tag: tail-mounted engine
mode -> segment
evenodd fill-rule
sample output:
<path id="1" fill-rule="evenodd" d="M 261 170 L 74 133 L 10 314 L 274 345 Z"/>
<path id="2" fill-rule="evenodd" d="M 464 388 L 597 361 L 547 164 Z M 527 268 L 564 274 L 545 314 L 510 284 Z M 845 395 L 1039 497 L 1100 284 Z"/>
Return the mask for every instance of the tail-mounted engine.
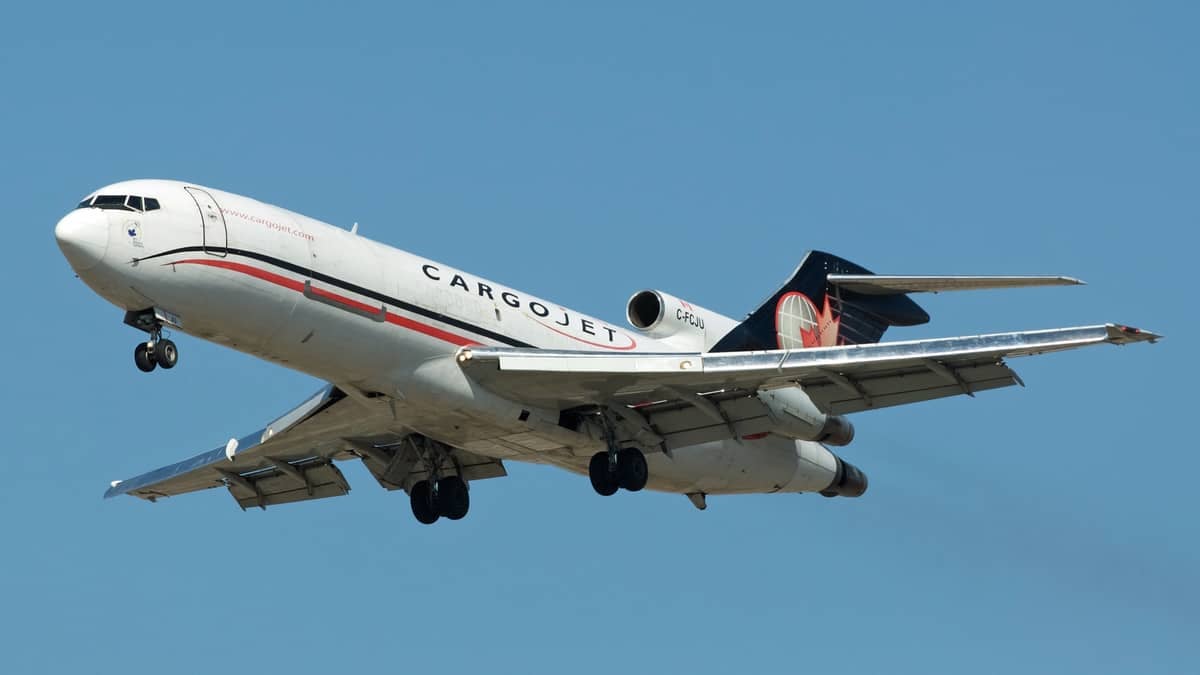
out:
<path id="1" fill-rule="evenodd" d="M 838 457 L 837 462 L 837 470 L 833 480 L 826 488 L 820 491 L 821 495 L 827 497 L 860 497 L 865 493 L 868 487 L 868 479 L 862 471 L 853 465 Z"/>
<path id="2" fill-rule="evenodd" d="M 627 317 L 630 324 L 649 337 L 667 342 L 678 348 L 697 351 L 707 351 L 739 323 L 734 320 L 658 290 L 644 290 L 632 295 L 627 306 Z"/>

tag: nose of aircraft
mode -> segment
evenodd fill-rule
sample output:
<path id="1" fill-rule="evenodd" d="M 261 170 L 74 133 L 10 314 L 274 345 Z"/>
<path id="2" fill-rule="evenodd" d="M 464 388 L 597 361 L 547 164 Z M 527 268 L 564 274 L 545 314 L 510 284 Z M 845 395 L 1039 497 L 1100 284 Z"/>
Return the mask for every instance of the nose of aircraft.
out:
<path id="1" fill-rule="evenodd" d="M 55 237 L 60 248 L 70 264 L 77 272 L 83 272 L 96 266 L 104 257 L 108 244 L 108 225 L 105 213 L 99 209 L 83 208 L 72 211 L 59 221 L 55 229 Z"/>

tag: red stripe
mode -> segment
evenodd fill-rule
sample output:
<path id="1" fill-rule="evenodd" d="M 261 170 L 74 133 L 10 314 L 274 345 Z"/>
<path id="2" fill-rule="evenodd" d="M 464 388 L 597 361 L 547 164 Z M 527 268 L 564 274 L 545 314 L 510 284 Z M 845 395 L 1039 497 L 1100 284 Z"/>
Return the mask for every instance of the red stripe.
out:
<path id="1" fill-rule="evenodd" d="M 237 262 L 220 259 L 187 259 L 164 264 L 164 265 L 193 264 L 202 265 L 235 271 L 300 293 L 304 292 L 304 283 L 299 281 L 252 266 Z M 385 314 L 386 322 L 459 346 L 478 345 L 477 341 L 390 312 Z M 367 305 L 359 301 L 331 292 L 315 288 L 310 285 L 312 292 L 324 298 L 361 311 L 378 315 L 380 308 Z"/>

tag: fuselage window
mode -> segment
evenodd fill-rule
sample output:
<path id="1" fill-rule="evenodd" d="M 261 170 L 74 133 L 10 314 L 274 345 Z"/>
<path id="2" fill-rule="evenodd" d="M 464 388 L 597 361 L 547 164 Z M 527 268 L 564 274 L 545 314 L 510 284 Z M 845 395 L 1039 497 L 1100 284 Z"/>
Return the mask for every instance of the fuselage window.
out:
<path id="1" fill-rule="evenodd" d="M 145 198 L 145 211 L 149 211 L 156 210 L 160 208 L 158 200 L 154 198 Z"/>

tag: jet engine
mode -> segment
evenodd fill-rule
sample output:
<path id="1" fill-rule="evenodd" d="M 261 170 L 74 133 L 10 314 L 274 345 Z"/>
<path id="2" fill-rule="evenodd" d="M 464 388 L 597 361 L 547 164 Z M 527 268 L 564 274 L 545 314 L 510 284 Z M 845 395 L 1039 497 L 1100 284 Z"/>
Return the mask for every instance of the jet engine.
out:
<path id="1" fill-rule="evenodd" d="M 649 337 L 665 341 L 679 348 L 700 351 L 706 351 L 739 324 L 737 321 L 658 290 L 645 290 L 634 293 L 627 305 L 627 317 L 630 324 Z"/>
<path id="2" fill-rule="evenodd" d="M 860 497 L 866 492 L 868 485 L 867 477 L 860 469 L 840 458 L 835 456 L 837 460 L 837 470 L 833 481 L 824 489 L 819 492 L 823 497 Z"/>
<path id="3" fill-rule="evenodd" d="M 775 433 L 799 440 L 818 441 L 829 445 L 840 446 L 848 445 L 854 439 L 854 429 L 852 424 L 842 416 L 826 414 L 820 410 L 802 388 L 795 386 L 791 387 L 759 390 L 756 395 L 766 408 Z"/>

